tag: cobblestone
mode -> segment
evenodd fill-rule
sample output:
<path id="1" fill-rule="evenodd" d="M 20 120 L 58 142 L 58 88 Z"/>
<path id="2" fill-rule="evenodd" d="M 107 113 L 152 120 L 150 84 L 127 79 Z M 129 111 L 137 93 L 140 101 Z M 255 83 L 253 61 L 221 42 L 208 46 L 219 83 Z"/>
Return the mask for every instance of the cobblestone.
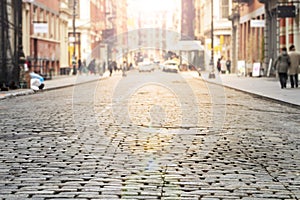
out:
<path id="1" fill-rule="evenodd" d="M 117 75 L 101 81 L 84 84 L 75 87 L 48 91 L 26 96 L 1 100 L 0 105 L 0 199 L 110 199 L 186 199 L 190 200 L 197 199 L 217 200 L 230 199 L 300 199 L 300 158 L 299 151 L 300 137 L 299 132 L 300 112 L 298 108 L 287 106 L 221 87 L 188 77 L 172 74 L 155 72 L 143 75 L 133 72 L 124 78 Z"/>

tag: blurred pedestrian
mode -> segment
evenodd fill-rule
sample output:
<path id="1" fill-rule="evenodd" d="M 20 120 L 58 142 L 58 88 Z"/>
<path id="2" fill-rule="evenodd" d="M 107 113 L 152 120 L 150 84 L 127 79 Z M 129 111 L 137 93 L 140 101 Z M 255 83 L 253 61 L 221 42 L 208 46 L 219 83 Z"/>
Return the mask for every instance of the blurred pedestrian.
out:
<path id="1" fill-rule="evenodd" d="M 122 76 L 125 77 L 126 75 L 127 66 L 127 62 L 125 61 L 123 61 L 122 70 Z"/>
<path id="2" fill-rule="evenodd" d="M 83 60 L 82 65 L 82 71 L 84 74 L 88 74 L 88 70 L 86 64 L 86 60 Z"/>
<path id="3" fill-rule="evenodd" d="M 96 62 L 94 58 L 89 64 L 88 67 L 88 71 L 89 69 L 90 74 L 96 74 Z"/>
<path id="4" fill-rule="evenodd" d="M 132 70 L 133 69 L 133 65 L 131 61 L 129 65 L 129 70 Z"/>
<path id="5" fill-rule="evenodd" d="M 298 85 L 298 75 L 300 72 L 299 68 L 300 62 L 300 52 L 296 52 L 295 46 L 293 45 L 292 44 L 289 48 L 289 53 L 291 65 L 288 73 L 290 78 L 291 88 L 294 88 L 294 85 L 297 89 Z"/>
<path id="6" fill-rule="evenodd" d="M 83 67 L 82 64 L 81 59 L 78 59 L 78 70 L 80 75 L 81 75 L 83 70 L 82 67 Z"/>
<path id="7" fill-rule="evenodd" d="M 113 70 L 115 71 L 119 70 L 117 64 L 117 62 L 115 61 L 112 62 Z"/>
<path id="8" fill-rule="evenodd" d="M 277 70 L 279 77 L 280 84 L 282 89 L 286 87 L 288 75 L 288 70 L 290 67 L 291 61 L 290 63 L 290 58 L 287 52 L 287 48 L 285 47 L 283 47 L 281 51 L 281 53 L 276 60 L 274 64 L 276 70 Z"/>
<path id="9" fill-rule="evenodd" d="M 103 61 L 102 68 L 103 75 L 105 73 L 106 69 L 106 63 L 107 62 Z"/>
<path id="10" fill-rule="evenodd" d="M 220 62 L 221 64 L 221 73 L 224 74 L 225 74 L 227 69 L 226 66 L 226 61 L 223 59 L 222 58 Z"/>
<path id="11" fill-rule="evenodd" d="M 228 58 L 226 62 L 226 67 L 229 74 L 231 73 L 231 60 Z"/>
<path id="12" fill-rule="evenodd" d="M 217 63 L 217 69 L 220 74 L 221 71 L 221 58 L 218 58 Z"/>
<path id="13" fill-rule="evenodd" d="M 109 60 L 108 67 L 110 74 L 110 76 L 112 76 L 113 68 L 113 63 L 110 61 Z"/>

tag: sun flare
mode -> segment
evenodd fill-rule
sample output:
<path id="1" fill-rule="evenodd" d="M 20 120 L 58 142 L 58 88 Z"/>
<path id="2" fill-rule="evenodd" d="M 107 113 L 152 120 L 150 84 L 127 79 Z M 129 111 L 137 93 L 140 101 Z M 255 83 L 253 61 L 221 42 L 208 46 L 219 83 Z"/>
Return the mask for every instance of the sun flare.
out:
<path id="1" fill-rule="evenodd" d="M 162 11 L 166 11 L 174 8 L 176 3 L 178 3 L 178 0 L 140 0 L 129 0 L 129 6 L 132 6 L 133 10 L 143 12 L 149 12 Z"/>

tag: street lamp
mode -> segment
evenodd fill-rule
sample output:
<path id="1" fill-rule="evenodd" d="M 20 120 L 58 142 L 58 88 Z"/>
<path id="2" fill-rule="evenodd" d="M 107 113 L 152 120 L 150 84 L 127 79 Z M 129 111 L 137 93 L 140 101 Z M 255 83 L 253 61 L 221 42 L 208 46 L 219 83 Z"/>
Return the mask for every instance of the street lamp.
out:
<path id="1" fill-rule="evenodd" d="M 73 75 L 76 75 L 76 59 L 75 55 L 76 49 L 76 28 L 75 24 L 76 14 L 76 0 L 73 0 L 73 19 L 72 23 L 73 27 L 73 35 L 74 39 L 73 44 L 74 49 L 72 57 L 73 73 Z"/>
<path id="2" fill-rule="evenodd" d="M 211 59 L 210 63 L 211 67 L 211 72 L 209 74 L 209 78 L 213 79 L 214 77 L 215 79 L 214 66 L 214 36 L 213 32 L 214 28 L 213 17 L 213 1 L 215 0 L 211 0 Z"/>

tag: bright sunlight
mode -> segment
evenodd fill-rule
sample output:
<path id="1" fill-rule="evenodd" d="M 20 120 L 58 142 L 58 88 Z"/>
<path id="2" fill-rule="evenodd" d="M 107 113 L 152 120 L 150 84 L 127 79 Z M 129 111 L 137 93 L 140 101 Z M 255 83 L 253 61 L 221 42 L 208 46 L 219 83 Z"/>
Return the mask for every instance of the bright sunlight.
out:
<path id="1" fill-rule="evenodd" d="M 175 8 L 177 3 L 178 3 L 178 0 L 128 0 L 128 6 L 130 7 L 130 11 L 133 12 L 149 12 L 162 11 L 166 10 L 166 11 L 171 9 L 171 10 Z"/>

